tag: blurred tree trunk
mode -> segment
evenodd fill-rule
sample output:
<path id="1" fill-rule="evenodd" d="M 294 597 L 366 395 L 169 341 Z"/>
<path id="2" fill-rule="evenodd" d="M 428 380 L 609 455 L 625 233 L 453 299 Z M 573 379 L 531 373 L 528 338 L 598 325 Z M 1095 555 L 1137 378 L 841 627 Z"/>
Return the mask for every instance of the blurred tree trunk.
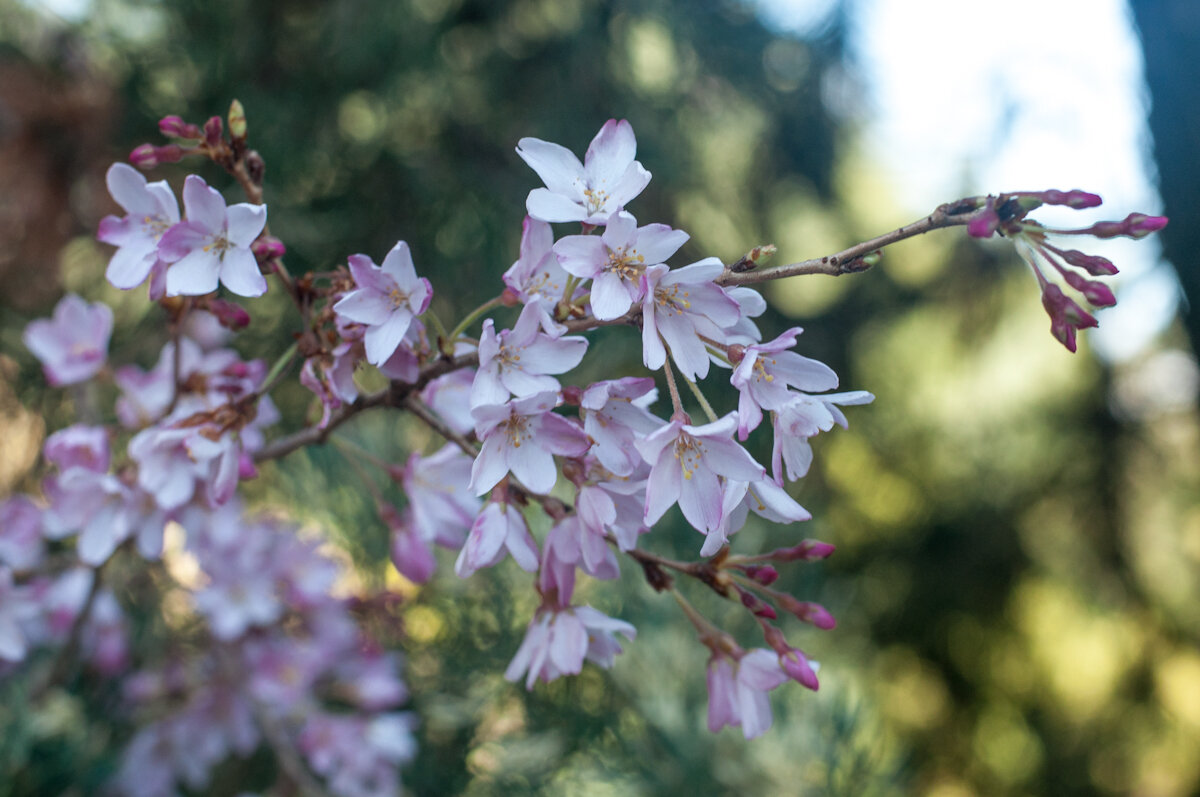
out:
<path id="1" fill-rule="evenodd" d="M 1196 88 L 1200 80 L 1200 4 L 1193 0 L 1131 0 L 1130 4 L 1143 46 L 1146 78 L 1152 102 L 1148 122 L 1153 136 L 1153 151 L 1158 167 L 1165 214 L 1171 218 L 1171 224 L 1160 234 L 1165 256 L 1174 264 L 1188 305 L 1182 317 L 1194 350 L 1200 352 L 1200 226 L 1200 105 Z"/>

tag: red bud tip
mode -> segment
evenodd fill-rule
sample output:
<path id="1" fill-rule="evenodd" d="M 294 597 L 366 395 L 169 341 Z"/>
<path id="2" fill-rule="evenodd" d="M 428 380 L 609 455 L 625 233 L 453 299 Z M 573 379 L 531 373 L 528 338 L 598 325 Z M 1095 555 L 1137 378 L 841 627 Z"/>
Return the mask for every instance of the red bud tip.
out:
<path id="1" fill-rule="evenodd" d="M 772 565 L 750 565 L 745 568 L 746 575 L 757 583 L 764 586 L 768 586 L 776 581 L 779 575 L 777 570 Z"/>
<path id="2" fill-rule="evenodd" d="M 730 364 L 736 367 L 741 363 L 745 355 L 745 347 L 740 344 L 734 344 L 729 347 L 727 354 Z"/>

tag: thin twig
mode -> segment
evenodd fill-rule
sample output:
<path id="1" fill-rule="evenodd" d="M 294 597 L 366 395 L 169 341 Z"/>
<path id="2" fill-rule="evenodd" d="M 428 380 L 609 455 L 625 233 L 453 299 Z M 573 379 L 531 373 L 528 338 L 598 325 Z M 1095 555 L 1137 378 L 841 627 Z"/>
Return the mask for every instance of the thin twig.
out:
<path id="1" fill-rule="evenodd" d="M 865 271 L 871 266 L 863 260 L 864 256 L 889 245 L 941 228 L 964 225 L 970 221 L 970 214 L 978 208 L 972 197 L 939 206 L 927 217 L 853 246 L 832 255 L 767 269 L 737 272 L 728 268 L 714 281 L 721 286 L 743 285 L 808 274 L 824 274 L 834 276 Z"/>

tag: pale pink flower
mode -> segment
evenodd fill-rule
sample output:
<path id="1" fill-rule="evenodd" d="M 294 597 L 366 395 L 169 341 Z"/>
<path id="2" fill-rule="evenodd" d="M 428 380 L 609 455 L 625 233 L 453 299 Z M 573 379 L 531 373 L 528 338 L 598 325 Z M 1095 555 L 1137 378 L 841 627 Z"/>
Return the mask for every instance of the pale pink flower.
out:
<path id="1" fill-rule="evenodd" d="M 588 387 L 579 398 L 585 431 L 594 441 L 592 452 L 606 469 L 616 476 L 628 476 L 643 463 L 633 442 L 660 427 L 664 422 L 646 409 L 657 399 L 657 391 L 651 378 L 624 377 L 620 379 L 597 382 Z"/>
<path id="2" fill-rule="evenodd" d="M 434 541 L 446 547 L 456 547 L 462 544 L 464 532 L 473 525 L 480 508 L 480 500 L 468 488 L 473 461 L 454 444 L 448 443 L 433 455 L 412 454 L 399 474 L 399 479 L 409 500 L 410 521 L 412 527 L 423 541 Z"/>
<path id="3" fill-rule="evenodd" d="M 127 212 L 125 217 L 108 216 L 101 220 L 97 236 L 98 240 L 118 247 L 106 268 L 106 277 L 113 286 L 122 289 L 131 289 L 142 283 L 159 261 L 158 246 L 160 239 L 169 228 L 180 221 L 178 203 L 166 180 L 148 183 L 143 175 L 128 164 L 114 163 L 106 173 L 107 187 L 114 200 Z"/>
<path id="4" fill-rule="evenodd" d="M 609 119 L 590 143 L 583 163 L 572 153 L 560 145 L 529 137 L 523 138 L 518 142 L 517 153 L 542 179 L 547 187 L 532 190 L 527 199 L 527 209 L 530 216 L 541 221 L 554 222 L 578 221 L 595 225 L 603 225 L 611 214 L 641 193 L 652 177 L 636 159 L 636 141 L 631 125 L 625 120 Z"/>
<path id="5" fill-rule="evenodd" d="M 56 306 L 51 319 L 37 319 L 27 324 L 22 336 L 23 342 L 42 364 L 47 381 L 55 387 L 86 381 L 102 369 L 106 361 L 107 349 L 113 326 L 113 314 L 108 306 L 100 303 L 90 304 L 75 294 L 68 294 L 62 298 Z"/>
<path id="6" fill-rule="evenodd" d="M 482 448 L 473 465 L 471 477 L 471 488 L 478 496 L 486 493 L 510 472 L 534 493 L 548 493 L 558 479 L 554 455 L 577 457 L 585 454 L 590 445 L 587 435 L 576 423 L 552 412 L 559 399 L 556 392 L 542 392 L 501 405 L 486 405 L 474 408 L 477 435 L 482 441 Z"/>
<path id="7" fill-rule="evenodd" d="M 875 396 L 865 391 L 852 391 L 843 393 L 819 395 L 811 395 L 804 393 L 793 393 L 790 401 L 776 412 L 773 419 L 774 437 L 772 460 L 772 469 L 775 480 L 782 484 L 785 465 L 788 480 L 796 480 L 807 474 L 813 458 L 812 450 L 808 439 L 822 431 L 829 431 L 835 423 L 846 429 L 848 421 L 838 405 L 864 405 L 873 401 Z"/>
<path id="8" fill-rule="evenodd" d="M 740 726 L 746 740 L 755 738 L 768 731 L 773 721 L 768 692 L 788 680 L 788 674 L 784 672 L 776 653 L 762 648 L 747 652 L 738 659 L 715 653 L 708 663 L 707 684 L 709 694 L 708 727 L 714 733 L 726 725 Z"/>
<path id="9" fill-rule="evenodd" d="M 718 421 L 700 426 L 692 426 L 675 419 L 637 443 L 638 450 L 652 467 L 646 489 L 645 524 L 653 526 L 673 504 L 678 503 L 686 519 L 698 530 L 707 534 L 720 529 L 723 518 L 721 477 L 742 481 L 756 481 L 764 476 L 764 470 L 732 437 L 737 422 L 736 413 L 730 413 Z"/>
<path id="10" fill-rule="evenodd" d="M 464 579 L 479 569 L 497 564 L 504 556 L 506 550 L 522 569 L 532 573 L 537 570 L 539 557 L 536 544 L 519 510 L 507 503 L 492 501 L 486 506 L 474 522 L 455 564 L 455 572 Z"/>
<path id="11" fill-rule="evenodd" d="M 365 255 L 353 255 L 347 260 L 357 288 L 341 298 L 332 309 L 343 318 L 366 326 L 364 341 L 367 360 L 374 365 L 381 365 L 389 359 L 405 337 L 414 318 L 425 312 L 432 297 L 432 287 L 427 279 L 417 277 L 410 250 L 406 242 L 400 241 L 390 250 L 381 266 Z"/>
<path id="12" fill-rule="evenodd" d="M 471 414 L 470 394 L 474 379 L 474 369 L 463 368 L 451 372 L 430 381 L 420 393 L 422 401 L 431 407 L 435 412 L 451 429 L 460 434 L 468 434 L 474 429 L 474 420 Z"/>
<path id="13" fill-rule="evenodd" d="M 796 343 L 796 338 L 803 331 L 798 327 L 792 327 L 770 342 L 745 346 L 741 361 L 736 365 L 730 381 L 740 392 L 738 409 L 739 423 L 739 439 L 744 440 L 762 421 L 762 410 L 779 410 L 795 396 L 788 388 L 809 392 L 825 391 L 838 387 L 838 376 L 825 364 L 789 351 Z"/>
<path id="14" fill-rule="evenodd" d="M 672 357 L 683 376 L 691 382 L 708 375 L 710 356 L 702 336 L 719 343 L 724 339 L 722 328 L 736 324 L 740 316 L 740 307 L 713 281 L 725 267 L 718 258 L 708 258 L 680 269 L 671 270 L 661 265 L 648 268 L 643 275 L 643 363 L 655 371 L 665 364 L 666 352 L 663 342 L 670 348 Z"/>
<path id="15" fill-rule="evenodd" d="M 484 320 L 478 349 L 479 364 L 472 387 L 470 399 L 472 407 L 501 404 L 512 395 L 520 398 L 545 391 L 559 391 L 560 383 L 550 374 L 562 374 L 576 367 L 587 351 L 587 339 L 578 336 L 552 337 L 541 331 L 541 315 L 538 304 L 526 305 L 512 330 L 495 331 L 492 319 Z"/>
<path id="16" fill-rule="evenodd" d="M 623 650 L 615 635 L 619 633 L 631 641 L 636 637 L 636 629 L 631 624 L 611 618 L 587 605 L 573 608 L 552 609 L 542 608 L 535 616 L 520 647 L 505 672 L 505 679 L 516 682 L 524 673 L 527 690 L 531 690 L 538 679 L 548 682 L 561 676 L 579 674 L 585 658 L 605 668 L 611 667 L 616 654 Z"/>
<path id="17" fill-rule="evenodd" d="M 602 236 L 585 235 L 567 236 L 554 243 L 554 251 L 564 269 L 575 276 L 592 280 L 590 300 L 593 315 L 600 320 L 616 319 L 628 312 L 633 303 L 641 300 L 645 289 L 641 277 L 649 267 L 662 264 L 688 240 L 688 234 L 661 224 L 653 224 L 638 228 L 634 216 L 624 211 L 618 211 L 612 215 Z"/>
<path id="18" fill-rule="evenodd" d="M 548 334 L 553 334 L 553 329 L 559 326 L 550 318 L 548 309 L 564 298 L 568 275 L 560 265 L 552 248 L 554 241 L 552 229 L 548 223 L 525 216 L 518 260 L 503 274 L 503 282 L 522 304 L 542 303 L 543 327 Z"/>
<path id="19" fill-rule="evenodd" d="M 17 570 L 33 569 L 41 560 L 44 552 L 44 544 L 42 535 L 43 511 L 28 496 L 19 494 L 0 501 L 0 565 L 7 565 Z"/>
<path id="20" fill-rule="evenodd" d="M 713 556 L 728 541 L 728 537 L 743 528 L 750 511 L 775 523 L 784 524 L 810 520 L 812 515 L 787 494 L 782 488 L 767 476 L 754 482 L 726 480 L 722 504 L 723 521 L 720 528 L 709 533 L 700 552 L 701 556 Z"/>
<path id="21" fill-rule="evenodd" d="M 267 215 L 267 206 L 243 203 L 227 206 L 221 194 L 196 175 L 189 175 L 184 182 L 183 197 L 187 220 L 176 224 L 163 234 L 158 247 L 159 257 L 169 264 L 166 271 L 166 295 L 205 295 L 216 290 L 219 282 L 236 295 L 250 297 L 260 296 L 267 291 L 267 283 L 250 248 L 265 227 Z"/>

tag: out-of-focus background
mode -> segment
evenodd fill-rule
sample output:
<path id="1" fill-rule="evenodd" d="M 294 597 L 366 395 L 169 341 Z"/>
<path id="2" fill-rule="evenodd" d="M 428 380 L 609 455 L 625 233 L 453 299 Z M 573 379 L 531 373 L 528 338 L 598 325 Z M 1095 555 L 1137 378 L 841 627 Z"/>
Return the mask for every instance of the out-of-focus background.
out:
<path id="1" fill-rule="evenodd" d="M 421 748 L 405 779 L 414 794 L 585 794 L 1096 795 L 1171 797 L 1200 791 L 1200 431 L 1197 415 L 1197 302 L 1200 162 L 1200 6 L 1188 0 L 1049 0 L 1030 6 L 927 0 L 617 0 L 357 0 L 332 4 L 309 0 L 0 0 L 0 495 L 34 486 L 41 440 L 79 413 L 78 396 L 48 389 L 19 333 L 68 290 L 115 306 L 114 358 L 151 365 L 161 345 L 161 316 L 139 290 L 122 295 L 102 279 L 109 249 L 93 241 L 98 219 L 113 210 L 102 175 L 171 113 L 198 122 L 240 99 L 267 167 L 266 202 L 293 271 L 326 270 L 356 251 L 380 258 L 397 239 L 406 239 L 445 319 L 497 294 L 500 274 L 515 258 L 526 192 L 540 183 L 512 150 L 520 136 L 539 136 L 580 152 L 606 118 L 629 118 L 653 183 L 630 207 L 641 223 L 664 222 L 692 233 L 679 264 L 714 254 L 729 262 L 760 242 L 779 245 L 778 263 L 822 255 L 918 217 L 943 200 L 991 191 L 1083 187 L 1109 200 L 1101 212 L 1043 214 L 1053 224 L 1083 224 L 1140 210 L 1173 217 L 1157 239 L 1088 249 L 1121 265 L 1119 302 L 1072 357 L 1050 337 L 1034 280 L 1004 241 L 973 242 L 950 230 L 897 246 L 865 276 L 798 279 L 768 286 L 767 337 L 799 323 L 802 352 L 832 364 L 846 389 L 872 390 L 876 403 L 850 411 L 851 427 L 815 439 L 816 465 L 793 493 L 816 517 L 800 529 L 751 524 L 735 542 L 747 551 L 816 536 L 839 546 L 829 562 L 786 570 L 784 586 L 830 607 L 841 623 L 830 633 L 788 627 L 791 640 L 822 662 L 820 693 L 785 687 L 772 695 L 777 725 L 760 741 L 704 731 L 704 652 L 671 600 L 654 595 L 631 568 L 620 584 L 585 584 L 582 599 L 638 625 L 640 634 L 610 673 L 597 670 L 527 692 L 501 679 L 534 605 L 527 577 L 507 567 L 460 584 L 452 574 L 418 590 L 387 571 L 386 533 L 356 475 L 333 450 L 298 452 L 264 473 L 252 496 L 324 525 L 361 573 L 359 589 L 397 588 Z M 0 794 L 75 793 L 110 769 L 130 729 L 112 718 L 113 696 L 81 685 L 30 715 L 11 694 L 0 705 Z M 269 357 L 284 349 L 294 320 L 278 294 L 253 303 L 255 322 L 238 346 Z M 348 434 L 395 461 L 428 440 L 386 415 L 364 415 Z M 629 331 L 616 329 L 583 379 L 642 371 Z M 677 522 L 644 539 L 660 553 L 694 555 L 700 538 Z M 259 761 L 231 762 L 215 781 L 214 794 L 255 787 Z M 743 612 L 692 590 L 698 605 L 756 644 Z M 295 384 L 277 395 L 287 423 L 302 423 L 311 396 Z M 168 166 L 155 174 L 180 184 L 185 170 Z M 142 636 L 134 652 L 151 656 L 156 640 Z"/>

